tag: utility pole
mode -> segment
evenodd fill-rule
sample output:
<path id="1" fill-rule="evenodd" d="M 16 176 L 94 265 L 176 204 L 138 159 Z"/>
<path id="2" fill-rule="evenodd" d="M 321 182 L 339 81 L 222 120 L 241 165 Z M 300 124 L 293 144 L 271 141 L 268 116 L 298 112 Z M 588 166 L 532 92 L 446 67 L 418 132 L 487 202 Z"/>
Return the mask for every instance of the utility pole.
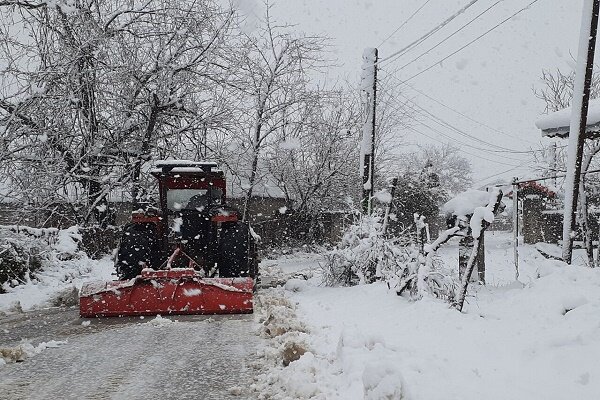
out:
<path id="1" fill-rule="evenodd" d="M 565 188 L 565 206 L 563 224 L 563 260 L 570 265 L 572 259 L 573 242 L 576 229 L 576 220 L 575 215 L 578 203 L 579 187 L 581 176 L 582 159 L 585 136 L 590 89 L 592 76 L 600 0 L 584 0 L 577 64 L 573 95 L 571 120 L 569 134 L 567 172 Z"/>
<path id="2" fill-rule="evenodd" d="M 558 161 L 557 144 L 555 140 L 552 145 L 552 170 L 551 174 L 554 175 L 558 174 L 557 173 L 558 165 Z M 555 177 L 552 182 L 553 182 L 553 190 L 555 191 L 557 187 L 557 178 Z"/>
<path id="3" fill-rule="evenodd" d="M 515 281 L 518 281 L 519 275 L 519 268 L 518 245 L 518 215 L 519 211 L 518 206 L 518 191 L 519 187 L 518 178 L 514 176 L 512 183 L 512 189 L 513 211 L 513 251 L 515 271 Z"/>
<path id="4" fill-rule="evenodd" d="M 362 206 L 364 214 L 370 215 L 372 211 L 372 201 L 374 190 L 374 175 L 375 163 L 374 159 L 375 153 L 376 104 L 377 84 L 377 74 L 378 50 L 375 48 L 366 48 L 363 53 L 363 59 L 361 81 L 361 89 L 367 94 L 367 117 L 363 125 L 361 148 L 361 156 L 363 183 L 362 192 L 363 190 Z"/>

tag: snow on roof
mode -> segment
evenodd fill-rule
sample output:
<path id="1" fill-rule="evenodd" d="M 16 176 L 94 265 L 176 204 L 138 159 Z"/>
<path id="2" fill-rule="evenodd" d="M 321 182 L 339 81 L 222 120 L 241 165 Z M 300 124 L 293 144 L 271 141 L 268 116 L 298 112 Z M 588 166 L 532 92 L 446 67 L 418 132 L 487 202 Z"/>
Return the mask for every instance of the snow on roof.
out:
<path id="1" fill-rule="evenodd" d="M 205 173 L 208 171 L 206 170 L 201 168 L 195 167 L 173 167 L 172 169 L 164 170 L 160 168 L 156 168 L 151 170 L 151 173 L 155 174 L 166 173 L 172 173 L 170 174 L 177 173 Z M 210 173 L 211 172 L 222 172 L 221 170 L 217 169 L 211 169 Z"/>
<path id="2" fill-rule="evenodd" d="M 253 188 L 253 196 L 259 197 L 278 198 L 285 198 L 285 194 L 269 176 L 265 176 L 258 182 L 256 182 Z M 247 179 L 243 179 L 238 176 L 234 179 L 231 175 L 228 174 L 227 181 L 227 196 L 230 198 L 244 198 L 250 186 Z"/>
<path id="3" fill-rule="evenodd" d="M 163 160 L 155 162 L 154 167 L 150 172 L 154 174 L 163 172 L 176 173 L 199 173 L 211 171 L 214 172 L 222 172 L 216 167 L 218 166 L 216 162 L 204 161 L 180 160 Z"/>
<path id="4" fill-rule="evenodd" d="M 201 161 L 183 160 L 179 160 L 173 159 L 175 160 L 162 160 L 156 161 L 155 165 L 156 167 L 169 166 L 184 166 L 188 167 L 199 166 L 212 166 L 216 167 L 218 163 L 211 161 Z"/>
<path id="5" fill-rule="evenodd" d="M 569 107 L 544 116 L 537 120 L 535 124 L 538 129 L 542 130 L 542 136 L 553 137 L 559 137 L 563 138 L 568 136 L 570 127 L 571 114 L 572 112 L 571 107 Z M 600 134 L 600 99 L 591 99 L 589 103 L 586 130 L 587 130 L 594 134 Z"/>

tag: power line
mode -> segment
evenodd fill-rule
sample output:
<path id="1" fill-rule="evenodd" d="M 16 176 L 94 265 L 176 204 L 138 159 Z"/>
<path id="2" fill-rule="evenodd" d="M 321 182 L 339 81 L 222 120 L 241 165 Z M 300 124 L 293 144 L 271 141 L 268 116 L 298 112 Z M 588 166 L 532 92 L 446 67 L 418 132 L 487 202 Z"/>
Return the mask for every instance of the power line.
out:
<path id="1" fill-rule="evenodd" d="M 549 176 L 538 178 L 529 179 L 513 182 L 513 184 L 519 184 L 533 182 L 546 180 L 558 178 L 566 177 L 566 174 L 559 174 L 557 175 Z M 596 170 L 591 170 L 580 173 L 582 175 L 600 173 L 600 169 L 594 169 Z"/>
<path id="2" fill-rule="evenodd" d="M 515 150 L 500 146 L 494 144 L 483 140 L 467 133 L 444 120 L 418 105 L 419 104 L 413 103 L 418 107 L 435 121 L 440 121 L 437 123 L 450 129 L 454 131 L 465 138 L 470 139 L 498 150 L 494 150 L 490 149 L 489 151 L 499 153 L 522 154 L 531 154 L 535 152 L 534 150 L 522 151 Z"/>
<path id="3" fill-rule="evenodd" d="M 411 20 L 415 17 L 417 13 L 423 9 L 431 0 L 426 0 L 424 4 L 423 4 L 406 19 L 401 25 L 382 41 L 377 47 L 379 47 L 392 37 L 399 31 Z"/>
<path id="4" fill-rule="evenodd" d="M 441 45 L 460 32 L 474 22 L 494 7 L 499 4 L 503 0 L 498 0 L 479 14 L 441 41 L 435 45 L 412 60 L 398 68 L 395 72 L 401 70 L 418 60 L 422 57 L 426 55 L 431 51 L 435 49 Z"/>
<path id="5" fill-rule="evenodd" d="M 447 105 L 441 101 L 422 91 L 407 82 L 403 81 L 395 75 L 391 75 L 389 71 L 384 71 L 388 73 L 387 77 L 388 76 L 396 80 L 401 84 L 403 84 L 432 101 L 445 108 L 457 114 L 470 121 L 495 132 L 500 134 L 529 142 L 531 144 L 539 144 L 528 140 L 525 138 L 516 136 L 503 131 L 497 129 L 473 118 Z"/>
<path id="6" fill-rule="evenodd" d="M 504 174 L 515 170 L 521 168 L 525 166 L 528 162 L 526 162 L 516 167 L 511 168 L 501 172 L 494 174 L 478 180 L 474 182 L 474 184 L 478 184 L 487 180 Z"/>
<path id="7" fill-rule="evenodd" d="M 472 149 L 489 153 L 493 153 L 495 151 L 475 146 L 465 142 L 459 140 L 440 131 L 421 121 L 417 121 L 422 125 L 426 127 L 432 131 L 440 135 L 456 142 L 465 146 L 472 148 Z M 503 159 L 516 161 L 521 162 L 524 160 L 506 156 L 502 156 Z"/>
<path id="8" fill-rule="evenodd" d="M 377 64 L 387 61 L 404 53 L 413 47 L 418 45 L 445 26 L 457 17 L 463 13 L 469 8 L 473 5 L 480 0 L 471 0 L 469 3 L 459 10 L 425 34 L 420 37 L 403 48 L 393 53 L 390 56 L 380 59 Z"/>
<path id="9" fill-rule="evenodd" d="M 409 81 L 426 72 L 433 68 L 447 59 L 451 57 L 464 49 L 488 34 L 514 17 L 527 9 L 540 0 L 533 0 L 529 4 L 502 21 L 486 31 L 471 41 L 461 47 L 440 60 L 421 71 L 417 73 L 405 80 L 405 82 Z"/>
<path id="10" fill-rule="evenodd" d="M 486 161 L 502 165 L 510 166 L 511 167 L 515 167 L 515 165 L 502 162 L 494 160 L 472 153 L 469 152 L 461 148 L 458 148 L 458 150 L 464 153 L 483 160 Z M 435 141 L 439 141 L 439 139 L 433 137 L 428 135 L 421 131 L 413 127 L 409 128 L 409 129 L 430 139 Z"/>
<path id="11" fill-rule="evenodd" d="M 491 143 L 476 137 L 460 129 L 432 113 L 418 104 L 413 100 L 404 95 L 400 94 L 400 96 L 404 97 L 407 101 L 411 103 L 416 107 L 421 110 L 432 118 L 436 122 L 441 125 L 446 127 L 456 132 L 462 136 L 468 139 L 474 140 L 482 144 L 498 149 L 499 150 L 493 150 L 489 149 L 486 151 L 501 153 L 524 154 L 531 154 L 537 152 L 534 150 L 524 151 L 520 151 L 508 148 Z"/>
<path id="12" fill-rule="evenodd" d="M 487 149 L 483 149 L 461 141 L 457 139 L 447 135 L 442 132 L 419 120 L 417 120 L 418 123 L 427 128 L 433 132 L 446 138 L 456 143 L 462 144 L 464 146 L 472 148 L 481 151 L 490 153 L 491 152 L 490 156 L 495 155 L 492 150 Z M 500 164 L 509 166 L 514 167 L 514 164 L 509 164 L 488 158 L 468 152 L 463 149 L 459 148 L 462 152 L 484 160 Z M 435 141 L 439 141 L 439 138 L 433 138 L 418 130 L 413 127 L 408 128 L 418 133 Z M 521 159 L 517 159 L 509 157 L 503 156 L 503 160 L 512 160 L 520 162 L 524 161 Z M 397 107 L 391 106 L 395 110 L 400 112 Z"/>

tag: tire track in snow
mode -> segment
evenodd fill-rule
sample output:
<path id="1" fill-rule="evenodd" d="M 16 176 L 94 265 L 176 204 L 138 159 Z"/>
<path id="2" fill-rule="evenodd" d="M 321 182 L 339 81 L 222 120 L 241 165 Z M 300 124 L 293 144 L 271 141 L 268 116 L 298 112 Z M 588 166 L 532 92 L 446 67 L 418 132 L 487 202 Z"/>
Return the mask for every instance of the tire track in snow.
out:
<path id="1" fill-rule="evenodd" d="M 183 317 L 182 322 L 153 324 L 145 323 L 111 326 L 107 329 L 93 330 L 88 334 L 78 331 L 67 337 L 68 343 L 56 349 L 50 349 L 22 363 L 7 365 L 0 369 L 0 399 L 112 399 L 175 398 L 214 399 L 251 398 L 242 390 L 240 397 L 233 394 L 252 382 L 251 372 L 245 366 L 255 352 L 259 339 L 255 333 L 256 328 L 252 315 L 235 317 L 215 317 L 211 318 Z"/>

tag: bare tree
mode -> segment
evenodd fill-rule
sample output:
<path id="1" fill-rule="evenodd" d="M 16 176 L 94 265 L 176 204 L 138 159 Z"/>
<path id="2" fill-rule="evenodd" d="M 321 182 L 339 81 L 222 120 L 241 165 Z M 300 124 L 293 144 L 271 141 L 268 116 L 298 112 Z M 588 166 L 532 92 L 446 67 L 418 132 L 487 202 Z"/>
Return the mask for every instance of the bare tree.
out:
<path id="1" fill-rule="evenodd" d="M 11 187 L 15 185 L 20 198 L 30 202 L 39 202 L 39 184 L 44 188 L 42 198 L 46 204 L 73 199 L 85 207 L 81 220 L 87 221 L 93 215 L 98 222 L 107 222 L 107 196 L 118 188 L 122 193 L 129 185 L 134 201 L 139 197 L 139 182 L 144 164 L 154 156 L 170 152 L 180 137 L 225 116 L 217 108 L 223 103 L 214 90 L 227 68 L 222 54 L 233 17 L 232 11 L 222 10 L 211 1 L 150 0 L 140 4 L 110 0 L 92 0 L 32 7 L 32 3 L 8 2 L 2 10 L 2 57 L 7 61 L 0 72 L 4 90 L 0 97 L 0 124 L 3 128 L 2 164 Z M 14 39 L 10 34 L 15 23 L 30 35 Z M 25 170 L 34 178 L 28 181 L 18 178 Z"/>
<path id="2" fill-rule="evenodd" d="M 573 94 L 573 89 L 575 73 L 572 71 L 568 73 L 564 73 L 558 69 L 554 72 L 547 70 L 542 70 L 541 82 L 542 87 L 538 89 L 534 87 L 533 91 L 536 97 L 537 97 L 545 102 L 545 108 L 544 112 L 548 113 L 560 110 L 570 106 Z M 590 94 L 590 98 L 597 98 L 600 94 L 600 73 L 596 72 L 593 75 Z"/>
<path id="3" fill-rule="evenodd" d="M 348 197 L 352 198 L 359 187 L 357 134 L 360 124 L 360 119 L 358 103 L 352 103 L 353 97 L 339 90 L 321 91 L 314 94 L 314 101 L 305 104 L 302 119 L 292 126 L 284 126 L 267 160 L 269 172 L 285 195 L 289 208 L 310 219 L 326 210 L 339 210 L 348 207 Z"/>
<path id="4" fill-rule="evenodd" d="M 277 136 L 287 126 L 293 126 L 302 118 L 305 104 L 313 98 L 314 92 L 307 89 L 310 72 L 314 73 L 323 63 L 321 52 L 323 48 L 323 38 L 292 34 L 288 27 L 276 25 L 269 16 L 268 4 L 264 23 L 253 35 L 246 35 L 243 45 L 246 52 L 238 62 L 238 80 L 231 82 L 235 95 L 244 100 L 239 111 L 237 121 L 239 134 L 235 135 L 235 145 L 230 147 L 231 159 L 237 159 L 233 172 L 237 177 L 245 191 L 243 215 L 246 219 L 250 200 L 255 193 L 257 184 L 262 182 L 267 171 L 262 161 L 267 149 L 277 142 Z"/>
<path id="5" fill-rule="evenodd" d="M 435 174 L 439 182 L 439 186 L 449 194 L 454 194 L 467 190 L 472 184 L 472 169 L 469 161 L 459 154 L 459 149 L 449 144 L 444 144 L 440 145 L 429 145 L 421 146 L 419 151 L 406 154 L 401 158 L 401 170 L 417 175 L 421 174 L 426 167 L 428 174 Z"/>

